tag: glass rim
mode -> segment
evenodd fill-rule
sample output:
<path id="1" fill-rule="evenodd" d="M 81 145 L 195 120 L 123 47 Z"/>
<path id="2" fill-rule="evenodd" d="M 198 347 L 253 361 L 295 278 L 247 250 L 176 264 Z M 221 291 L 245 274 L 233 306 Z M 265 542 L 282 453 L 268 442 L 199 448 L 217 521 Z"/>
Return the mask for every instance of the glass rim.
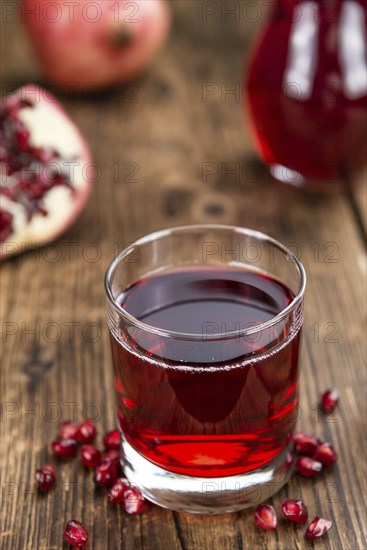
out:
<path id="1" fill-rule="evenodd" d="M 122 307 L 117 302 L 113 295 L 111 284 L 111 279 L 116 268 L 121 262 L 125 258 L 138 247 L 170 235 L 173 233 L 183 233 L 194 230 L 221 230 L 230 231 L 253 237 L 260 241 L 267 242 L 279 249 L 293 260 L 298 270 L 300 278 L 300 289 L 286 308 L 282 309 L 278 314 L 267 321 L 258 324 L 254 326 L 238 330 L 227 331 L 220 334 L 208 334 L 204 336 L 206 341 L 216 341 L 224 339 L 238 338 L 244 336 L 255 334 L 263 330 L 269 329 L 284 319 L 290 312 L 296 308 L 303 298 L 306 285 L 306 274 L 302 263 L 293 252 L 280 242 L 262 232 L 255 230 L 238 226 L 215 224 L 191 224 L 155 231 L 144 236 L 131 243 L 120 252 L 112 261 L 107 269 L 105 276 L 105 292 L 109 302 L 119 316 L 138 329 L 163 337 L 191 341 L 200 341 L 204 338 L 202 334 L 173 331 L 159 328 L 141 321 L 129 313 Z"/>

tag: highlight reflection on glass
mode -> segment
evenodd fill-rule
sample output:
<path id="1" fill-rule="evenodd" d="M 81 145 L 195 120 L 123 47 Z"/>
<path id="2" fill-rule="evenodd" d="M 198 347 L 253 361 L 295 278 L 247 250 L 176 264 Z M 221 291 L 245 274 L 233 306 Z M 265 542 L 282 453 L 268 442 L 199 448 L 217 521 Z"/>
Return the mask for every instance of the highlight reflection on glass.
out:
<path id="1" fill-rule="evenodd" d="M 254 139 L 261 156 L 269 166 L 274 177 L 288 184 L 313 189 L 332 189 L 342 180 L 351 180 L 353 174 L 367 164 L 367 54 L 366 28 L 367 7 L 362 1 L 342 0 L 327 2 L 316 0 L 306 2 L 278 0 L 270 22 L 266 26 L 253 52 L 247 77 L 248 105 Z"/>

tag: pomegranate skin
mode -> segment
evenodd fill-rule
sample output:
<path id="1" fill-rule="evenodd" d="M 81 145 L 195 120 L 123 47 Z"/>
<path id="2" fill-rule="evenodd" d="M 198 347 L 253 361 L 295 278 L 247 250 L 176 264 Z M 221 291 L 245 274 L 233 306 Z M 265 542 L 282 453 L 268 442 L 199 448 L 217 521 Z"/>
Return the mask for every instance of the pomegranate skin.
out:
<path id="1" fill-rule="evenodd" d="M 2 135 L 3 140 L 1 146 L 4 156 L 0 165 L 0 172 L 2 176 L 0 188 L 2 213 L 12 218 L 6 227 L 7 231 L 0 239 L 0 261 L 12 255 L 19 254 L 27 249 L 41 246 L 53 241 L 63 234 L 79 216 L 89 198 L 94 178 L 94 166 L 88 143 L 78 128 L 68 115 L 58 100 L 49 92 L 34 84 L 28 84 L 8 96 L 1 99 L 1 117 L 15 117 L 15 124 L 21 121 L 23 142 L 16 147 Z M 28 180 L 27 185 L 31 193 L 39 183 L 39 178 L 49 174 L 53 164 L 57 171 L 64 171 L 67 175 L 67 186 L 53 185 L 41 194 L 32 204 L 37 204 L 40 209 L 27 210 L 28 199 L 20 203 L 18 194 L 14 194 L 14 181 L 18 184 L 27 176 Z M 28 165 L 24 165 L 23 171 L 14 169 L 11 164 L 17 161 L 22 152 L 21 147 L 28 147 Z M 38 180 L 32 183 L 31 179 L 32 171 L 37 174 Z M 62 186 L 66 192 L 60 190 Z"/>
<path id="2" fill-rule="evenodd" d="M 35 53 L 48 79 L 62 88 L 83 93 L 92 93 L 115 84 L 133 79 L 140 71 L 144 69 L 155 56 L 166 39 L 170 28 L 171 18 L 167 0 L 136 0 L 132 2 L 128 0 L 100 0 L 89 5 L 83 2 L 76 3 L 73 7 L 61 0 L 52 1 L 52 6 L 46 11 L 39 0 L 23 0 L 23 18 Z"/>

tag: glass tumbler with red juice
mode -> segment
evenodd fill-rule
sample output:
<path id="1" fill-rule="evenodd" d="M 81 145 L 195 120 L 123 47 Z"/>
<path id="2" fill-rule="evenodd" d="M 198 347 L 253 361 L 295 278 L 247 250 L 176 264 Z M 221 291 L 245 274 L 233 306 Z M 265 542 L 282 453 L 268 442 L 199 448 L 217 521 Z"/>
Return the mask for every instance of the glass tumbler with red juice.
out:
<path id="1" fill-rule="evenodd" d="M 106 275 L 106 288 L 119 426 L 122 436 L 122 460 L 127 478 L 139 487 L 147 498 L 165 507 L 199 513 L 218 513 L 238 510 L 255 504 L 271 495 L 289 478 L 293 459 L 292 437 L 298 412 L 299 353 L 305 279 L 303 267 L 291 252 L 278 242 L 258 232 L 235 227 L 198 225 L 165 230 L 148 236 L 131 245 L 113 261 Z"/>

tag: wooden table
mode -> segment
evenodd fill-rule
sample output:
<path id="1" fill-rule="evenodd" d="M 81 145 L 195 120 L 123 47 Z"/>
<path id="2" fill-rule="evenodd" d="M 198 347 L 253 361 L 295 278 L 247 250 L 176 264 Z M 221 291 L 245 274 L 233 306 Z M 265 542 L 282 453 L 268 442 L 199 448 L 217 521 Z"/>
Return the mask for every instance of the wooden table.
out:
<path id="1" fill-rule="evenodd" d="M 333 442 L 340 457 L 338 466 L 315 481 L 295 478 L 272 500 L 278 510 L 283 498 L 302 496 L 309 508 L 310 516 L 321 515 L 334 521 L 334 528 L 314 545 L 319 549 L 361 550 L 367 548 L 365 506 L 366 474 L 363 453 L 366 430 L 366 369 L 365 324 L 366 304 L 365 243 L 366 199 L 364 181 L 356 192 L 324 197 L 309 196 L 276 187 L 253 155 L 244 119 L 240 91 L 245 55 L 259 25 L 221 14 L 221 8 L 204 22 L 201 1 L 178 0 L 174 2 L 174 26 L 169 43 L 149 71 L 135 83 L 95 98 L 61 98 L 88 138 L 101 171 L 86 211 L 69 232 L 52 246 L 12 259 L 1 268 L 3 348 L 2 383 L 2 506 L 1 549 L 6 550 L 47 550 L 63 548 L 62 535 L 65 522 L 75 516 L 84 522 L 90 533 L 89 549 L 216 550 L 313 548 L 303 537 L 304 528 L 282 523 L 275 533 L 260 532 L 254 525 L 251 511 L 206 518 L 173 512 L 151 505 L 142 517 L 127 516 L 122 510 L 107 505 L 106 498 L 93 490 L 92 476 L 83 471 L 77 460 L 59 467 L 59 488 L 44 499 L 36 494 L 33 478 L 36 467 L 50 461 L 49 442 L 55 437 L 58 423 L 72 416 L 97 415 L 99 433 L 114 426 L 114 401 L 103 283 L 104 271 L 117 250 L 136 238 L 157 229 L 195 222 L 209 222 L 237 224 L 261 230 L 295 247 L 308 273 L 302 364 L 301 427 Z M 43 82 L 17 19 L 10 17 L 4 26 L 2 76 L 8 90 L 30 81 Z M 330 418 L 320 415 L 316 404 L 322 390 L 336 385 L 341 391 L 340 410 Z"/>

